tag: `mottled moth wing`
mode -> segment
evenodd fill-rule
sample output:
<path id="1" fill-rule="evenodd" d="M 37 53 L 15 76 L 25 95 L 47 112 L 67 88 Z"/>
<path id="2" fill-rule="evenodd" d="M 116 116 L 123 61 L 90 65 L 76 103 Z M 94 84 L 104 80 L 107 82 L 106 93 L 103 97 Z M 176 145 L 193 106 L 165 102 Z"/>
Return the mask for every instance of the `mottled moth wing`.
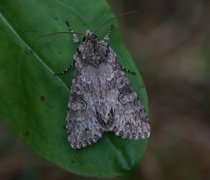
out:
<path id="1" fill-rule="evenodd" d="M 122 138 L 137 139 L 144 139 L 149 137 L 150 135 L 150 126 L 148 122 L 148 119 L 143 106 L 141 104 L 137 94 L 129 83 L 127 79 L 127 78 L 119 65 L 117 63 L 117 70 L 115 70 L 116 83 L 115 84 L 117 88 L 115 88 L 116 99 L 115 103 L 111 104 L 111 105 L 114 110 L 114 118 L 115 120 L 111 129 L 110 130 L 115 132 L 115 134 L 122 137 Z"/>
<path id="2" fill-rule="evenodd" d="M 70 102 L 69 103 L 67 118 L 67 122 L 68 140 L 73 148 L 80 148 L 97 141 L 102 135 L 103 131 L 114 131 L 116 135 L 120 136 L 123 138 L 131 138 L 136 139 L 149 137 L 150 132 L 150 128 L 147 117 L 141 104 L 136 94 L 127 79 L 124 72 L 121 67 L 117 62 L 117 57 L 113 50 L 108 45 L 107 41 L 96 38 L 95 35 L 92 33 L 86 35 L 83 43 L 78 47 L 77 52 L 74 57 L 75 61 L 75 70 L 76 70 L 74 78 L 72 82 Z"/>
<path id="3" fill-rule="evenodd" d="M 79 76 L 76 76 L 72 83 L 71 90 L 70 102 L 68 106 L 67 119 L 66 117 L 67 123 L 66 127 L 67 129 L 68 140 L 70 143 L 72 148 L 76 149 L 87 146 L 89 144 L 91 144 L 97 141 L 102 135 L 103 129 L 101 128 L 96 116 L 93 106 L 94 105 L 90 103 L 89 99 L 91 99 L 89 95 L 90 94 L 82 94 L 84 88 L 81 83 L 81 80 Z"/>

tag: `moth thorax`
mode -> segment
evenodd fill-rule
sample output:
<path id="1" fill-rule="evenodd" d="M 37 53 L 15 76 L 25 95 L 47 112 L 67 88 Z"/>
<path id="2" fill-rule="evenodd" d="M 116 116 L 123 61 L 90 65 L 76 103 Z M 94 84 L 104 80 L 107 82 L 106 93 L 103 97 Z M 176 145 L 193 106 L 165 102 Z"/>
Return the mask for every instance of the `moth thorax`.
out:
<path id="1" fill-rule="evenodd" d="M 90 64 L 94 66 L 99 66 L 100 64 L 101 63 L 106 61 L 107 59 L 108 53 L 106 45 L 101 41 L 97 39 L 94 40 L 96 41 L 90 41 L 92 40 L 86 41 L 86 43 L 84 45 L 83 59 L 85 63 L 86 63 Z"/>

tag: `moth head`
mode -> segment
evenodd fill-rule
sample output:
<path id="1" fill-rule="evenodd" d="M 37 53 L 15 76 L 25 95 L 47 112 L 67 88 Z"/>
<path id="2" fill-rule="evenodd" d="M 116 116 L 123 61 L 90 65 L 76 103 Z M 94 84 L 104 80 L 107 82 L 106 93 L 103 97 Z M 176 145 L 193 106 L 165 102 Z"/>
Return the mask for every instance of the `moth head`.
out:
<path id="1" fill-rule="evenodd" d="M 88 30 L 87 29 L 85 36 L 83 38 L 83 42 L 88 41 L 93 42 L 94 43 L 97 39 L 97 35 L 94 33 Z"/>
<path id="2" fill-rule="evenodd" d="M 79 53 L 82 55 L 83 62 L 87 64 L 89 64 L 95 66 L 99 66 L 102 62 L 106 61 L 108 52 L 109 52 L 108 46 L 107 42 L 102 39 L 98 38 L 94 32 L 88 31 L 87 31 L 83 39 L 83 41 L 80 45 L 78 49 Z"/>

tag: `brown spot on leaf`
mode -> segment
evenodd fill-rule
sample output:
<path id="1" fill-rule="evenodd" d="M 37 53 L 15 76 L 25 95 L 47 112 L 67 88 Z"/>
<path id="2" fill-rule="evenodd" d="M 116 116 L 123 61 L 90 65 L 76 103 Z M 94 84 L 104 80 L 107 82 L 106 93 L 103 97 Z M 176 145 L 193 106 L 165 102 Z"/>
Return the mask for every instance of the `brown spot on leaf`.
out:
<path id="1" fill-rule="evenodd" d="M 141 88 L 144 89 L 145 87 L 145 85 L 143 84 L 141 84 Z"/>
<path id="2" fill-rule="evenodd" d="M 45 101 L 45 96 L 40 96 L 40 100 L 43 101 Z"/>
<path id="3" fill-rule="evenodd" d="M 25 131 L 25 136 L 29 136 L 30 132 L 29 131 Z"/>

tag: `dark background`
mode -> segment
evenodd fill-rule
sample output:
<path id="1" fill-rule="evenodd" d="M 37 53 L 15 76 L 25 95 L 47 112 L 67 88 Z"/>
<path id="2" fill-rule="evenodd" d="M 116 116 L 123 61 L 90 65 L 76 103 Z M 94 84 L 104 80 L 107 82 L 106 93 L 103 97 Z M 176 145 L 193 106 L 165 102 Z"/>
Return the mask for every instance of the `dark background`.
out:
<path id="1" fill-rule="evenodd" d="M 210 2 L 207 0 L 193 0 L 189 1 L 183 0 L 109 0 L 116 16 L 131 11 L 138 10 L 139 14 L 134 14 L 118 18 L 122 30 L 125 43 L 141 73 L 147 89 L 149 100 L 150 121 L 152 128 L 152 132 L 145 155 L 138 167 L 127 177 L 113 178 L 114 179 L 134 179 L 157 180 L 168 179 L 172 180 L 183 179 L 187 180 L 210 179 L 210 128 L 209 124 L 210 108 L 210 20 Z M 85 178 L 68 173 L 60 169 L 48 162 L 40 158 L 22 143 L 17 138 L 6 125 L 0 122 L 0 179 L 94 179 L 92 178 Z"/>

